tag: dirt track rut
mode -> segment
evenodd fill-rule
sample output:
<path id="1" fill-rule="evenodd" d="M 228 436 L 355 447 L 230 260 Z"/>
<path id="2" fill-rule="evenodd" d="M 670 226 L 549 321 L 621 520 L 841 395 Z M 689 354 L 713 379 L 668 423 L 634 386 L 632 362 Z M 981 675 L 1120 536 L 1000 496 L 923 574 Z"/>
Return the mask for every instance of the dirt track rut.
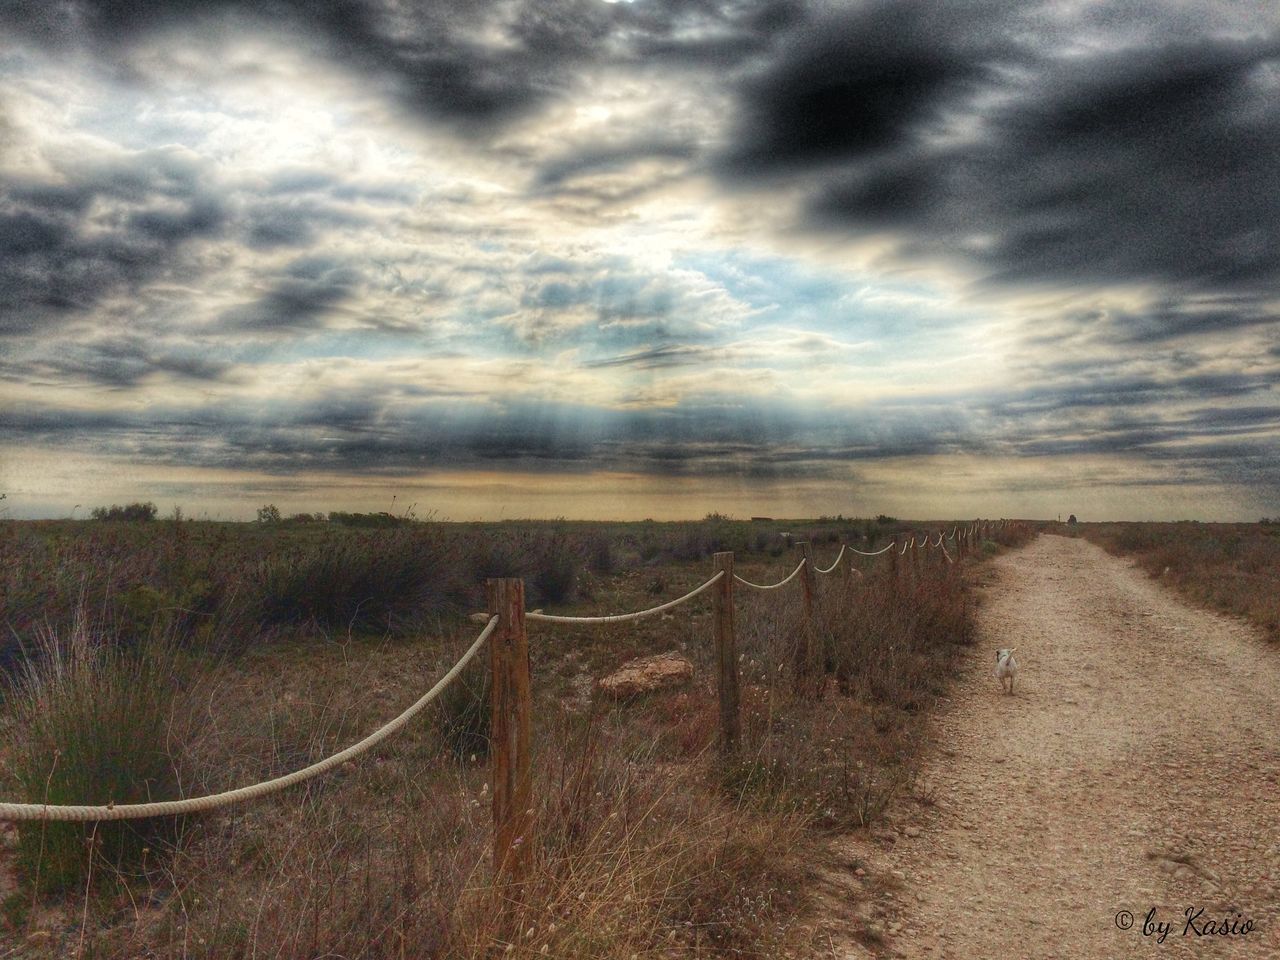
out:
<path id="1" fill-rule="evenodd" d="M 1190 606 L 1135 567 L 1083 540 L 1044 535 L 1027 547 L 995 559 L 979 613 L 979 634 L 950 703 L 938 714 L 934 755 L 926 762 L 917 799 L 888 828 L 836 842 L 839 859 L 868 868 L 850 899 L 880 890 L 880 911 L 846 918 L 833 931 L 834 956 L 866 956 L 847 935 L 859 925 L 877 930 L 874 953 L 917 958 L 1059 958 L 1063 960 L 1164 956 L 1280 957 L 1280 652 L 1244 623 Z M 1016 646 L 1021 670 L 1014 696 L 1004 696 L 992 674 L 994 649 Z M 1242 926 L 1247 918 L 1255 928 L 1246 935 L 1196 935 L 1209 920 Z M 1156 921 L 1171 924 L 1163 944 L 1143 934 L 1144 920 L 1154 907 Z M 1189 931 L 1184 909 L 1205 909 Z"/>

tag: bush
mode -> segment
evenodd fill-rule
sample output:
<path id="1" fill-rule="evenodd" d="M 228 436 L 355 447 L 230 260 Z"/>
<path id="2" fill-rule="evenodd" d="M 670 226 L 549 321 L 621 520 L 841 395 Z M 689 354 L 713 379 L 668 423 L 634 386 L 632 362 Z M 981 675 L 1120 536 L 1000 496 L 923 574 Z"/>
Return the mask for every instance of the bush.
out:
<path id="1" fill-rule="evenodd" d="M 617 567 L 611 540 L 603 534 L 597 534 L 590 537 L 585 548 L 587 566 L 594 573 L 600 575 L 608 575 L 614 573 Z"/>
<path id="2" fill-rule="evenodd" d="M 7 692 L 12 721 L 4 734 L 17 794 L 27 802 L 61 804 L 135 803 L 179 797 L 179 779 L 168 747 L 179 705 L 178 662 L 171 648 L 155 640 L 128 652 L 91 630 L 82 616 L 73 631 L 65 638 L 46 633 L 33 657 L 22 663 Z M 24 884 L 44 894 L 82 886 L 91 859 L 118 875 L 132 870 L 145 859 L 147 848 L 174 838 L 178 827 L 173 817 L 97 824 L 24 822 L 19 832 L 17 862 Z"/>
<path id="3" fill-rule="evenodd" d="M 534 552 L 536 566 L 532 576 L 532 583 L 539 598 L 545 603 L 565 603 L 572 597 L 576 580 L 578 559 L 562 535 L 553 535 L 540 543 Z"/>
<path id="4" fill-rule="evenodd" d="M 96 507 L 91 512 L 92 518 L 97 520 L 118 521 L 150 521 L 155 519 L 158 509 L 155 503 L 149 502 L 135 502 L 124 506 L 114 504 L 109 507 Z"/>
<path id="5" fill-rule="evenodd" d="M 473 581 L 480 582 L 489 579 L 522 577 L 524 572 L 525 561 L 522 555 L 521 545 L 514 537 L 493 536 L 482 538 L 474 549 L 472 557 Z"/>
<path id="6" fill-rule="evenodd" d="M 389 630 L 421 616 L 427 604 L 453 595 L 454 586 L 442 543 L 413 531 L 397 531 L 379 535 L 349 534 L 294 551 L 292 555 L 262 561 L 257 572 L 260 618 L 264 625 L 312 623 L 324 628 L 376 627 Z"/>

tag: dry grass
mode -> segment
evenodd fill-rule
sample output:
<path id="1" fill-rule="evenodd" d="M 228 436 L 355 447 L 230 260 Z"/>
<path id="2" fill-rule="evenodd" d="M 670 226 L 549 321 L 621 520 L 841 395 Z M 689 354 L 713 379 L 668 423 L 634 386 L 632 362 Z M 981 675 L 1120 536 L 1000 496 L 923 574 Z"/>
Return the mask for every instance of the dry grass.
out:
<path id="1" fill-rule="evenodd" d="M 147 857 L 109 857 L 84 849 L 80 883 L 67 894 L 38 896 L 35 910 L 10 910 L 8 939 L 28 956 L 268 958 L 697 957 L 775 957 L 807 946 L 808 871 L 823 831 L 871 824 L 910 782 L 924 715 L 946 685 L 957 646 L 969 640 L 968 589 L 963 568 L 936 563 L 892 577 L 885 562 L 869 561 L 860 579 L 821 578 L 814 633 L 826 663 L 819 689 L 797 683 L 792 672 L 804 626 L 797 592 L 738 597 L 744 721 L 743 755 L 728 765 L 718 759 L 708 610 L 699 603 L 634 625 L 573 629 L 534 625 L 536 826 L 533 872 L 519 887 L 496 888 L 490 875 L 488 771 L 482 748 L 485 728 L 463 693 L 364 759 L 319 780 L 256 804 L 188 820 L 177 834 L 152 838 Z M 179 789 L 187 795 L 238 785 L 298 767 L 356 739 L 398 711 L 449 664 L 475 628 L 438 604 L 426 609 L 399 608 L 404 621 L 429 625 L 418 633 L 296 630 L 267 643 L 241 643 L 236 657 L 205 661 L 197 682 L 172 701 L 183 734 L 166 757 L 172 771 L 185 772 Z M 723 542 L 703 525 L 668 539 L 672 549 L 644 563 L 648 531 L 636 524 L 599 546 L 595 529 L 572 541 L 587 560 L 577 572 L 572 613 L 616 612 L 652 604 L 651 581 L 661 576 L 667 597 L 683 592 L 709 574 L 705 560 L 675 558 Z M 699 680 L 690 688 L 619 703 L 592 697 L 589 681 L 634 655 L 682 648 L 697 664 Z M 740 557 L 742 575 L 770 581 L 790 566 L 770 548 Z M 32 901 L 30 867 L 20 896 Z M 836 548 L 824 545 L 818 562 L 827 564 Z"/>
<path id="2" fill-rule="evenodd" d="M 1280 525 L 1274 523 L 1248 524 L 1183 523 L 1089 523 L 1077 525 L 1075 531 L 1115 554 L 1133 557 L 1149 574 L 1174 587 L 1199 604 L 1247 618 L 1262 627 L 1273 641 L 1280 641 Z"/>

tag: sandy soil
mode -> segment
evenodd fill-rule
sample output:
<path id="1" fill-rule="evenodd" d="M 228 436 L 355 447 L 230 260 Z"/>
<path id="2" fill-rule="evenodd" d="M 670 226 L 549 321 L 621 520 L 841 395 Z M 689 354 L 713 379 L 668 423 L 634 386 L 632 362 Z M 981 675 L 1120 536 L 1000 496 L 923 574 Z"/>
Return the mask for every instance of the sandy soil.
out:
<path id="1" fill-rule="evenodd" d="M 862 903 L 829 924 L 831 955 L 843 958 L 875 954 L 916 958 L 1108 958 L 1171 956 L 1280 957 L 1280 653 L 1246 624 L 1189 606 L 1144 573 L 1083 540 L 1046 536 L 993 562 L 979 615 L 979 636 L 953 697 L 936 719 L 936 752 L 927 762 L 915 798 L 887 828 L 837 841 L 833 854 L 844 868 L 829 875 L 828 899 Z M 1021 670 L 1013 697 L 1004 695 L 992 673 L 995 647 L 1016 647 Z M 1187 926 L 1186 909 L 1205 910 L 1193 924 L 1254 921 L 1248 935 L 1198 935 Z M 1170 927 L 1162 944 L 1142 930 L 1150 910 Z"/>

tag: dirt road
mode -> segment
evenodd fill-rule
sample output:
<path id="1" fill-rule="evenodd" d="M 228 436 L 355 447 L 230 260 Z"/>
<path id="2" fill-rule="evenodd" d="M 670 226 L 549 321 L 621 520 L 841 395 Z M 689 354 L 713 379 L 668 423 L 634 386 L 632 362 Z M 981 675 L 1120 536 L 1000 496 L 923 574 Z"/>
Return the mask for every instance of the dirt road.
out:
<path id="1" fill-rule="evenodd" d="M 840 932 L 872 925 L 874 953 L 918 958 L 1105 958 L 1181 956 L 1280 957 L 1280 652 L 1243 623 L 1189 606 L 1144 573 L 1082 540 L 1043 535 L 1026 548 L 996 559 L 979 614 L 979 639 L 949 705 L 939 713 L 935 754 L 927 761 L 918 797 L 887 830 L 839 841 L 836 854 L 847 864 L 866 867 L 859 883 L 880 897 L 879 911 L 845 919 L 832 938 L 834 956 L 866 955 Z M 995 647 L 1016 647 L 1022 670 L 1013 696 L 1004 696 L 992 674 Z M 1211 921 L 1235 925 L 1235 935 L 1199 933 Z M 1160 923 L 1170 924 L 1163 943 L 1156 943 Z M 1204 911 L 1188 926 L 1186 908 Z"/>

